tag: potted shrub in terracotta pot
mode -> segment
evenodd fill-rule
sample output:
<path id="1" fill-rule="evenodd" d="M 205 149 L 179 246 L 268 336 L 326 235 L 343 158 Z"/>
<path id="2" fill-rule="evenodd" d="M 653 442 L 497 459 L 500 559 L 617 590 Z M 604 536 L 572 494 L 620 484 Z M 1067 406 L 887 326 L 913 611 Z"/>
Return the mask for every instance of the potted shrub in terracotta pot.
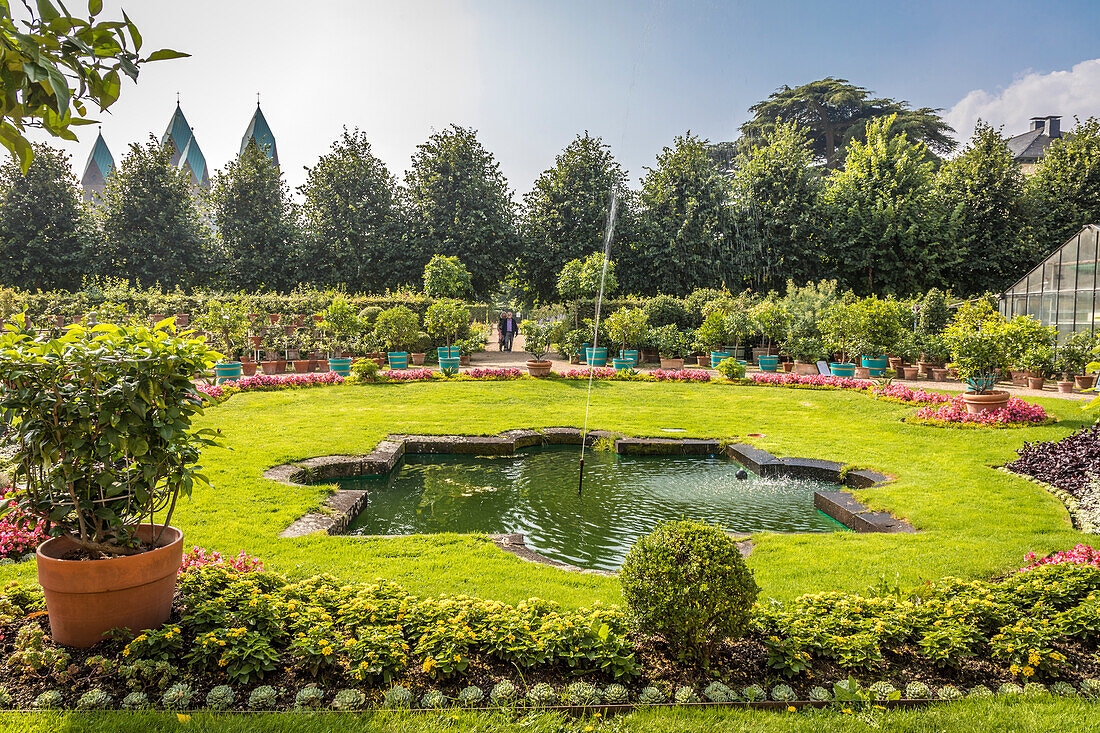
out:
<path id="1" fill-rule="evenodd" d="M 1100 339 L 1088 332 L 1084 331 L 1074 334 L 1057 350 L 1057 368 L 1063 373 L 1063 381 L 1059 382 L 1059 389 L 1063 392 L 1072 392 L 1074 382 L 1079 389 L 1090 389 L 1095 383 L 1097 375 L 1086 373 L 1086 367 L 1095 357 L 1095 353 L 1100 345 Z M 1070 383 L 1064 388 L 1063 383 Z"/>
<path id="2" fill-rule="evenodd" d="M 786 341 L 784 350 L 794 359 L 793 367 L 786 371 L 792 371 L 797 374 L 810 376 L 820 374 L 816 361 L 825 357 L 827 349 L 821 339 L 807 336 L 795 336 Z"/>
<path id="3" fill-rule="evenodd" d="M 193 486 L 206 484 L 197 463 L 202 448 L 213 444 L 211 430 L 191 430 L 192 417 L 202 412 L 202 400 L 191 379 L 211 366 L 219 356 L 199 340 L 141 326 L 100 325 L 91 330 L 75 325 L 53 343 L 23 328 L 20 317 L 0 337 L 0 404 L 14 446 L 15 482 L 24 486 L 10 505 L 46 524 L 49 539 L 37 549 L 38 580 L 43 588 L 54 642 L 88 648 L 112 628 L 125 627 L 135 631 L 160 626 L 169 618 L 182 551 L 182 533 L 170 524 L 179 495 L 188 496 Z"/>
<path id="4" fill-rule="evenodd" d="M 998 373 L 1009 365 L 1009 331 L 1007 321 L 995 311 L 987 300 L 979 300 L 976 304 L 968 303 L 959 307 L 955 320 L 944 332 L 945 341 L 951 350 L 953 367 L 957 370 L 958 377 L 970 387 L 962 396 L 969 412 L 975 414 L 1005 408 L 1011 395 L 1006 391 L 993 389 Z"/>
<path id="5" fill-rule="evenodd" d="M 782 304 L 775 298 L 769 296 L 758 302 L 753 306 L 751 313 L 756 332 L 764 341 L 763 345 L 753 349 L 753 359 L 755 364 L 760 365 L 759 356 L 778 356 L 778 350 L 776 345 L 785 335 L 788 316 Z"/>
<path id="6" fill-rule="evenodd" d="M 678 370 L 684 368 L 684 357 L 689 347 L 689 340 L 687 335 L 674 324 L 668 324 L 653 330 L 651 337 L 656 344 L 660 360 L 660 368 L 666 370 Z"/>
<path id="7" fill-rule="evenodd" d="M 459 368 L 461 356 L 459 348 L 453 345 L 456 341 L 468 335 L 470 328 L 470 311 L 461 301 L 452 299 L 438 300 L 430 306 L 425 315 L 425 330 L 437 342 L 443 342 L 444 346 L 437 348 L 440 370 L 448 374 L 454 374 Z"/>
<path id="8" fill-rule="evenodd" d="M 525 349 L 533 358 L 525 363 L 530 377 L 544 377 L 549 375 L 553 362 L 545 358 L 551 347 L 552 341 L 559 327 L 559 321 L 547 321 L 525 320 L 520 325 L 520 329 L 525 339 Z"/>

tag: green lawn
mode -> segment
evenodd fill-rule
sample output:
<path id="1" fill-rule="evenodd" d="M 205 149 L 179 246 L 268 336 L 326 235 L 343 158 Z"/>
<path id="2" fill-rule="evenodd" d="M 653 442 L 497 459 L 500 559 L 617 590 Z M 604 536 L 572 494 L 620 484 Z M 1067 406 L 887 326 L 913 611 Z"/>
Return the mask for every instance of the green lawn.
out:
<path id="1" fill-rule="evenodd" d="M 437 733 L 441 731 L 475 731 L 489 733 L 523 730 L 532 733 L 662 733 L 681 730 L 725 732 L 732 731 L 783 733 L 811 733 L 822 730 L 839 731 L 972 732 L 980 731 L 1052 733 L 1100 730 L 1096 702 L 1056 699 L 986 701 L 969 700 L 917 709 L 845 714 L 837 711 L 809 711 L 794 713 L 751 711 L 735 708 L 696 710 L 672 709 L 642 711 L 609 719 L 575 718 L 553 713 L 526 715 L 451 711 L 438 713 L 374 713 L 358 715 L 305 714 L 221 715 L 195 714 L 182 721 L 174 713 L 0 713 L 0 733 L 97 733 L 104 730 L 119 733 L 161 733 L 185 731 L 212 731 L 250 733 L 319 733 L 330 730 L 385 731 L 389 733 Z"/>
<path id="2" fill-rule="evenodd" d="M 909 408 L 846 392 L 698 384 L 598 382 L 593 393 L 591 426 L 638 436 L 661 435 L 660 427 L 686 428 L 685 436 L 731 438 L 759 432 L 767 437 L 745 439 L 776 454 L 823 458 L 870 467 L 898 477 L 894 483 L 859 493 L 870 506 L 890 510 L 922 530 L 918 535 L 831 534 L 821 535 L 759 535 L 749 561 L 766 596 L 788 598 L 806 592 L 830 589 L 862 591 L 883 576 L 908 585 L 949 574 L 982 578 L 1019 566 L 1025 551 L 1045 552 L 1089 540 L 1072 529 L 1063 506 L 1038 486 L 991 468 L 1008 460 L 1024 441 L 1058 439 L 1092 420 L 1072 402 L 1055 399 L 1040 400 L 1063 421 L 1054 426 L 1000 430 L 938 429 L 901 423 Z M 326 489 L 291 487 L 261 478 L 262 470 L 285 461 L 332 453 L 366 453 L 389 432 L 492 434 L 507 429 L 582 424 L 586 383 L 526 379 L 512 382 L 462 382 L 327 388 L 239 395 L 209 411 L 199 424 L 220 429 L 229 449 L 209 449 L 204 462 L 215 488 L 200 490 L 178 510 L 175 523 L 185 531 L 186 542 L 230 553 L 243 550 L 260 556 L 271 569 L 298 576 L 324 571 L 349 579 L 392 578 L 421 593 L 466 593 L 510 602 L 537 595 L 571 605 L 621 600 L 616 580 L 526 563 L 475 536 L 443 535 L 403 539 L 358 539 L 318 535 L 280 540 L 276 535 L 297 517 L 318 506 Z M 0 580 L 34 577 L 32 564 L 0 567 Z"/>

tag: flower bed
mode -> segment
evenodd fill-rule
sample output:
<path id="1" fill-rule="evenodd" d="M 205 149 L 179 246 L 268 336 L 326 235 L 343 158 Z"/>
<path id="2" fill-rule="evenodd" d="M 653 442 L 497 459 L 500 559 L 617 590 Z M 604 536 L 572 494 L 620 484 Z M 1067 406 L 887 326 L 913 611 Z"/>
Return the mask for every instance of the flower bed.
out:
<path id="1" fill-rule="evenodd" d="M 516 368 L 474 368 L 462 372 L 463 376 L 473 379 L 484 380 L 509 380 L 521 378 L 524 374 L 523 370 Z"/>
<path id="2" fill-rule="evenodd" d="M 645 375 L 653 380 L 658 381 L 704 382 L 711 382 L 711 376 L 709 372 L 705 370 L 696 370 L 688 369 L 670 370 L 656 369 Z"/>
<path id="3" fill-rule="evenodd" d="M 866 390 L 874 387 L 874 382 L 867 380 L 826 375 L 801 375 L 793 373 L 768 372 L 752 373 L 748 379 L 753 383 L 762 385 L 794 387 L 817 389 L 833 389 Z"/>
<path id="4" fill-rule="evenodd" d="M 433 379 L 434 373 L 431 369 L 425 368 L 401 370 L 385 370 L 378 373 L 379 378 L 383 381 L 398 382 L 403 382 L 426 381 Z"/>
<path id="5" fill-rule="evenodd" d="M 566 379 L 582 379 L 586 380 L 590 378 L 599 379 L 610 379 L 616 376 L 617 373 L 615 369 L 610 367 L 592 367 L 580 369 L 572 369 L 552 375 Z"/>
<path id="6" fill-rule="evenodd" d="M 12 507 L 10 511 L 0 518 L 0 556 L 6 560 L 22 559 L 29 554 L 32 558 L 37 546 L 46 539 L 46 535 L 42 527 L 17 507 Z M 16 488 L 10 487 L 0 494 L 0 503 L 6 503 L 16 497 Z"/>
<path id="7" fill-rule="evenodd" d="M 1083 429 L 1058 441 L 1025 443 L 1017 452 L 1019 457 L 1005 465 L 1006 469 L 1015 473 L 1029 476 L 1052 485 L 1071 494 L 1077 495 L 1087 486 L 1090 476 L 1100 475 L 1100 426 L 1093 426 Z"/>
<path id="8" fill-rule="evenodd" d="M 1095 550 L 1081 546 L 1040 560 L 1004 578 L 986 582 L 947 578 L 921 587 L 919 602 L 898 595 L 867 597 L 839 592 L 805 595 L 789 603 L 757 606 L 747 637 L 722 644 L 705 672 L 680 664 L 659 641 L 629 627 L 626 614 L 614 608 L 563 609 L 536 598 L 513 605 L 462 596 L 419 597 L 390 582 L 347 584 L 327 574 L 296 581 L 263 570 L 258 560 L 242 554 L 231 560 L 199 548 L 191 549 L 180 574 L 175 623 L 131 636 L 121 634 L 97 646 L 89 657 L 51 644 L 39 590 L 9 585 L 0 592 L 0 622 L 10 633 L 1 638 L 5 678 L 0 693 L 1 707 L 283 709 L 388 707 L 521 706 L 727 702 L 921 699 L 1047 692 L 1100 698 L 1100 666 L 1095 659 L 1100 625 L 1100 571 Z"/>
<path id="9" fill-rule="evenodd" d="M 930 405 L 941 404 L 949 401 L 950 397 L 943 393 L 917 389 L 915 390 L 902 384 L 892 384 L 882 388 L 873 387 L 868 390 L 870 394 L 884 400 L 912 405 Z"/>
<path id="10" fill-rule="evenodd" d="M 1030 403 L 1016 397 L 1011 397 L 1006 407 L 977 414 L 969 414 L 961 394 L 938 407 L 932 406 L 920 409 L 912 416 L 905 420 L 910 423 L 942 427 L 1016 427 L 1049 424 L 1055 420 L 1039 405 Z"/>
<path id="11" fill-rule="evenodd" d="M 1067 564 L 1085 565 L 1100 568 L 1100 550 L 1096 550 L 1087 545 L 1079 544 L 1071 550 L 1065 551 L 1059 551 L 1044 557 L 1039 557 L 1033 552 L 1027 553 L 1024 558 L 1031 563 L 1020 569 L 1020 573 L 1046 565 L 1069 563 Z"/>
<path id="12" fill-rule="evenodd" d="M 271 391 L 342 384 L 345 378 L 333 372 L 317 373 L 274 375 L 259 374 L 242 378 L 233 382 L 228 382 L 217 385 L 199 385 L 196 389 L 214 402 L 219 402 L 239 392 L 256 391 Z"/>

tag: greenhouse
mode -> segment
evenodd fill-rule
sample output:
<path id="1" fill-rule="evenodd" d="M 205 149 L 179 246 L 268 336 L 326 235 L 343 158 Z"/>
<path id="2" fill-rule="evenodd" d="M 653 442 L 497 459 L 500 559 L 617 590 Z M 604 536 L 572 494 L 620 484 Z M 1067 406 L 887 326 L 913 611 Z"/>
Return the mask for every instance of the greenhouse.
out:
<path id="1" fill-rule="evenodd" d="M 1056 325 L 1060 339 L 1074 332 L 1094 329 L 1097 310 L 1096 290 L 1100 285 L 1096 278 L 1098 242 L 1100 235 L 1100 225 L 1093 224 L 1084 227 L 1002 295 L 1000 301 L 1000 310 L 1005 316 L 1030 315 L 1038 319 L 1045 325 Z"/>

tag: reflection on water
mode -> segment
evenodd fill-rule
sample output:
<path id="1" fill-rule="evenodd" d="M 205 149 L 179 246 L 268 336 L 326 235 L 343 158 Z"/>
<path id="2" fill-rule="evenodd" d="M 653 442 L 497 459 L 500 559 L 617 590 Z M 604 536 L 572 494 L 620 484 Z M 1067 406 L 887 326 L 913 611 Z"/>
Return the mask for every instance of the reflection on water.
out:
<path id="1" fill-rule="evenodd" d="M 842 526 L 813 507 L 813 490 L 836 486 L 810 479 L 766 478 L 750 473 L 747 481 L 734 478 L 741 465 L 723 458 L 673 457 L 622 457 L 613 452 L 586 452 L 583 496 L 577 495 L 578 451 L 572 447 L 552 447 L 495 458 L 450 455 L 410 456 L 387 477 L 361 477 L 338 480 L 343 488 L 367 489 L 370 501 L 353 523 L 350 532 L 371 535 L 449 532 L 523 533 L 529 546 L 548 557 L 586 568 L 617 570 L 632 544 L 662 520 L 686 518 L 721 525 L 730 531 L 821 532 L 844 530 Z"/>

